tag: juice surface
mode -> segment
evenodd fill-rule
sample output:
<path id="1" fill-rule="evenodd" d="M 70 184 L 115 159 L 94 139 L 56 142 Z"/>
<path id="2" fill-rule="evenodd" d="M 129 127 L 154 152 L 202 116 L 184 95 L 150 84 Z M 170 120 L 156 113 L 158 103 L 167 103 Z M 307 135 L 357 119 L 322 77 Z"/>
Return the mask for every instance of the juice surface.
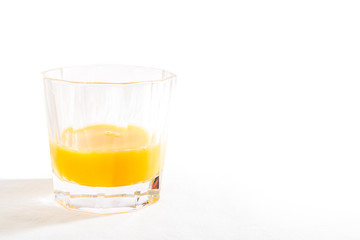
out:
<path id="1" fill-rule="evenodd" d="M 131 185 L 150 180 L 160 173 L 160 145 L 151 145 L 149 142 L 149 135 L 145 130 L 137 126 L 119 127 L 112 125 L 102 124 L 89 126 L 81 129 L 75 130 L 71 128 L 66 129 L 62 134 L 60 143 L 51 143 L 50 146 L 54 173 L 61 179 L 82 185 L 97 187 L 111 187 Z"/>

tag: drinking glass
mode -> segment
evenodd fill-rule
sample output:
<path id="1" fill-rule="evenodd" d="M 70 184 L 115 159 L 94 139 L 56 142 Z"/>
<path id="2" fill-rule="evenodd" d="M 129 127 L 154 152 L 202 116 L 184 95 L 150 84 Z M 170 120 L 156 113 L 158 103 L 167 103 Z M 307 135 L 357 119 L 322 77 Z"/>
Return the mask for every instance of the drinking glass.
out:
<path id="1" fill-rule="evenodd" d="M 167 116 L 176 79 L 175 75 L 165 70 L 143 67 L 116 65 L 91 65 L 59 68 L 43 72 L 51 155 L 55 200 L 62 205 L 69 209 L 95 213 L 113 213 L 134 211 L 159 201 L 162 176 L 167 140 Z"/>

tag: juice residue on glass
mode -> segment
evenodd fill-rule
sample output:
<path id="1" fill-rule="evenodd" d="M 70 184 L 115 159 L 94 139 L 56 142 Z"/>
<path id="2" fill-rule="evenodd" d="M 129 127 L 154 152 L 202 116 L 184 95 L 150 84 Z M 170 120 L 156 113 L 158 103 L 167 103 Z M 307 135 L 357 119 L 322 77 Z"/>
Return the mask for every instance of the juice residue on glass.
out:
<path id="1" fill-rule="evenodd" d="M 67 128 L 62 134 L 60 143 L 51 143 L 50 146 L 53 168 L 54 173 L 61 179 L 82 185 L 97 187 L 110 187 L 125 186 L 147 181 L 153 178 L 160 173 L 161 169 L 160 156 L 160 144 L 151 144 L 148 133 L 143 129 L 139 127 L 130 125 L 125 128 L 106 124 L 94 125 L 79 129 Z"/>

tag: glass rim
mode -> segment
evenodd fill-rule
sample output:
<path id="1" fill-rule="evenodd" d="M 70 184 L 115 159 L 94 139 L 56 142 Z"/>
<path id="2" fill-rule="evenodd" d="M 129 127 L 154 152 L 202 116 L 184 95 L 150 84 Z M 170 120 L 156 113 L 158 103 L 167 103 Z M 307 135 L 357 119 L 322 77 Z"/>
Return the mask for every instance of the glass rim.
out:
<path id="1" fill-rule="evenodd" d="M 41 72 L 42 75 L 44 80 L 49 80 L 62 82 L 74 84 L 95 84 L 102 85 L 100 84 L 113 85 L 123 85 L 134 84 L 151 83 L 166 82 L 176 78 L 177 76 L 174 74 L 164 69 L 152 67 L 139 66 L 135 65 L 115 64 L 91 64 L 87 65 L 74 65 L 62 67 L 54 68 Z M 82 67 L 98 67 L 100 66 L 109 66 L 128 67 L 132 67 L 146 69 L 150 69 L 164 72 L 170 75 L 166 78 L 160 79 L 149 80 L 139 81 L 117 82 L 110 82 L 102 81 L 98 82 L 78 81 L 55 78 L 46 75 L 50 73 L 57 70 Z"/>

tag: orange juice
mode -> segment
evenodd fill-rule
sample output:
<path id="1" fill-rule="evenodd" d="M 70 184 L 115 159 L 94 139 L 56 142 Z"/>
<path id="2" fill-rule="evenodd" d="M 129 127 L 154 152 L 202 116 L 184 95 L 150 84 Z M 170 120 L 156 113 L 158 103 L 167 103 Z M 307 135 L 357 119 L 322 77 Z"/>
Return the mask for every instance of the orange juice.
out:
<path id="1" fill-rule="evenodd" d="M 143 129 L 136 126 L 120 127 L 112 125 L 101 124 L 90 126 L 80 129 L 67 128 L 62 134 L 60 143 L 51 143 L 50 146 L 54 173 L 61 179 L 82 185 L 97 187 L 113 187 L 131 185 L 150 180 L 160 173 L 161 169 L 160 148 L 160 144 L 151 144 L 150 138 L 147 132 Z"/>

